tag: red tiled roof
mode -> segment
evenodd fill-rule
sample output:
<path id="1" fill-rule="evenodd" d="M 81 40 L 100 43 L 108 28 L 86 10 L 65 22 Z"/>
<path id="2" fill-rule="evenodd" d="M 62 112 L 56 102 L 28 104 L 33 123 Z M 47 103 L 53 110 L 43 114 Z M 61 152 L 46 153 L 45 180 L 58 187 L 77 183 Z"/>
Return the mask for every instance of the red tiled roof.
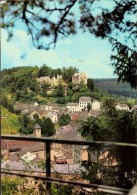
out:
<path id="1" fill-rule="evenodd" d="M 74 114 L 74 116 L 73 114 L 71 119 L 74 121 L 76 121 L 78 119 L 79 115 L 78 114 Z"/>
<path id="2" fill-rule="evenodd" d="M 41 142 L 27 141 L 13 140 L 14 141 L 5 140 L 1 140 L 1 149 L 7 148 L 6 147 L 8 144 L 8 148 L 12 149 L 13 148 L 22 148 L 22 147 L 35 145 L 40 143 Z"/>

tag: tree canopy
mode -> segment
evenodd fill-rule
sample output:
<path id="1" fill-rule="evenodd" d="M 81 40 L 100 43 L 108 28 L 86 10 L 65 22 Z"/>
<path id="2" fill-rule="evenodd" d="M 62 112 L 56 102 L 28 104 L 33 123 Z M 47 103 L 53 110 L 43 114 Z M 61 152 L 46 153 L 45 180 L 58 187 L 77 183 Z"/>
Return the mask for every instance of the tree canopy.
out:
<path id="1" fill-rule="evenodd" d="M 55 134 L 55 127 L 53 123 L 50 118 L 44 118 L 42 122 L 42 127 L 41 125 L 42 129 L 42 134 L 45 136 L 51 136 Z"/>
<path id="2" fill-rule="evenodd" d="M 60 118 L 59 121 L 59 125 L 62 126 L 68 125 L 71 121 L 71 118 L 69 114 L 65 114 L 63 113 Z"/>
<path id="3" fill-rule="evenodd" d="M 128 146 L 123 147 L 117 146 L 110 146 L 105 148 L 105 146 L 92 146 L 88 149 L 90 155 L 96 154 L 97 158 L 97 162 L 92 162 L 92 158 L 83 164 L 86 168 L 87 171 L 83 173 L 84 178 L 88 179 L 92 182 L 110 185 L 113 185 L 130 189 L 136 180 L 137 168 L 137 159 L 136 152 L 137 152 L 136 148 L 132 148 Z M 103 113 L 97 117 L 89 117 L 86 121 L 82 121 L 81 125 L 78 131 L 80 132 L 82 136 L 88 140 L 94 140 L 98 141 L 102 140 L 107 141 L 107 140 L 127 143 L 137 143 L 137 115 L 133 112 L 122 110 L 116 110 L 114 106 L 115 102 L 111 99 L 107 99 L 104 103 L 104 108 L 105 108 Z M 116 159 L 117 165 L 115 166 L 108 166 L 107 168 L 103 165 L 104 161 L 99 161 L 99 156 L 103 152 L 108 150 L 109 154 L 105 160 L 107 163 L 107 158 L 111 162 Z M 98 177 L 98 173 L 100 173 L 100 178 Z M 128 176 L 126 175 L 128 172 Z"/>
<path id="4" fill-rule="evenodd" d="M 20 20 L 24 22 L 26 26 L 27 31 L 31 36 L 34 46 L 40 49 L 48 49 L 52 45 L 56 46 L 58 39 L 63 38 L 67 36 L 76 34 L 80 28 L 83 32 L 87 31 L 92 34 L 96 37 L 109 40 L 109 41 L 112 46 L 111 65 L 115 68 L 114 73 L 118 75 L 118 80 L 130 83 L 132 87 L 137 88 L 137 65 L 136 60 L 137 56 L 135 40 L 137 35 L 136 26 L 136 0 L 112 0 L 108 1 L 100 0 L 91 0 L 87 1 L 77 0 L 54 0 L 52 1 L 38 0 L 28 1 L 9 1 L 2 4 L 1 14 L 2 20 L 1 27 L 7 29 L 10 40 L 11 36 L 12 38 L 14 25 Z"/>

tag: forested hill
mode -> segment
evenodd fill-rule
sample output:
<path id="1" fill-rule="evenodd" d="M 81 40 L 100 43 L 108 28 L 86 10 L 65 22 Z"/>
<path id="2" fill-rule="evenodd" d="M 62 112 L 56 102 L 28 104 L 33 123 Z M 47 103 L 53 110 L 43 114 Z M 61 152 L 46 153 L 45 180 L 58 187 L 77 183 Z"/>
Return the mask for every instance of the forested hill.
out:
<path id="1" fill-rule="evenodd" d="M 108 93 L 117 95 L 126 97 L 137 98 L 137 89 L 135 90 L 136 89 L 131 89 L 130 85 L 126 83 L 122 84 L 124 83 L 119 83 L 118 84 L 117 79 L 94 79 L 95 88 L 96 87 L 100 88 L 100 89 L 108 92 Z"/>

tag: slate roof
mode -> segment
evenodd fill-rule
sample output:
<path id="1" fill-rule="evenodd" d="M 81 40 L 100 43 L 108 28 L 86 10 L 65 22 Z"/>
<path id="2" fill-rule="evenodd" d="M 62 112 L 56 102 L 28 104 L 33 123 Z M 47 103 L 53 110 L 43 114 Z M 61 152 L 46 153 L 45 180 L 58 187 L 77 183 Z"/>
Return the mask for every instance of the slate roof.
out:
<path id="1" fill-rule="evenodd" d="M 33 145 L 27 146 L 25 146 L 21 148 L 20 154 L 22 154 L 22 155 L 29 151 L 29 152 L 33 152 L 44 151 L 45 149 L 45 144 L 43 143 L 38 143 Z"/>
<path id="2" fill-rule="evenodd" d="M 119 106 L 124 108 L 125 107 L 130 107 L 126 104 L 119 104 L 121 105 Z"/>
<path id="3" fill-rule="evenodd" d="M 1 148 L 3 149 L 7 147 L 10 149 L 8 150 L 21 149 L 25 148 L 29 149 L 34 146 L 35 147 L 37 148 L 38 151 L 38 146 L 39 146 L 43 145 L 44 148 L 44 144 L 45 143 L 40 142 L 28 141 L 17 140 L 9 141 L 5 140 L 1 140 Z"/>
<path id="4" fill-rule="evenodd" d="M 117 107 L 118 105 L 123 108 L 128 107 L 130 107 L 126 104 L 116 104 Z"/>
<path id="5" fill-rule="evenodd" d="M 91 98 L 89 97 L 83 96 L 84 97 L 80 97 L 79 100 L 79 101 L 86 102 L 91 102 Z"/>
<path id="6" fill-rule="evenodd" d="M 35 123 L 34 129 L 41 129 L 40 125 L 37 123 L 36 125 Z"/>
<path id="7" fill-rule="evenodd" d="M 70 102 L 65 106 L 73 106 L 77 107 L 78 105 L 78 103 Z"/>
<path id="8" fill-rule="evenodd" d="M 73 128 L 69 126 L 70 127 L 66 128 L 68 127 L 62 128 L 56 132 L 56 135 L 54 137 L 57 139 L 71 140 L 75 140 L 76 134 L 76 130 L 75 129 L 71 129 Z"/>
<path id="9" fill-rule="evenodd" d="M 53 173 L 58 172 L 56 173 L 69 174 L 80 173 L 82 169 L 83 170 L 85 169 L 79 164 L 52 164 L 51 171 Z M 1 169 L 3 169 L 7 167 L 9 170 L 16 171 L 24 171 L 25 169 L 25 163 L 24 165 L 23 161 L 14 161 L 6 160 L 8 161 L 3 161 L 1 164 Z M 36 172 L 44 172 L 46 171 L 41 168 L 36 165 L 38 164 L 30 164 L 29 169 L 30 170 Z"/>

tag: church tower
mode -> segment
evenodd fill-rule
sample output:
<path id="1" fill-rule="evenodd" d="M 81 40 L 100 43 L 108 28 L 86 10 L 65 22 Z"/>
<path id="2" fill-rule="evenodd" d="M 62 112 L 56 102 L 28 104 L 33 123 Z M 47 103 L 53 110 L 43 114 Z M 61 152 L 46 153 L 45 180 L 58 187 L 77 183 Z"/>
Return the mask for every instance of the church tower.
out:
<path id="1" fill-rule="evenodd" d="M 34 130 L 33 133 L 35 137 L 41 137 L 41 126 L 40 128 L 39 124 L 37 124 L 34 126 Z"/>

